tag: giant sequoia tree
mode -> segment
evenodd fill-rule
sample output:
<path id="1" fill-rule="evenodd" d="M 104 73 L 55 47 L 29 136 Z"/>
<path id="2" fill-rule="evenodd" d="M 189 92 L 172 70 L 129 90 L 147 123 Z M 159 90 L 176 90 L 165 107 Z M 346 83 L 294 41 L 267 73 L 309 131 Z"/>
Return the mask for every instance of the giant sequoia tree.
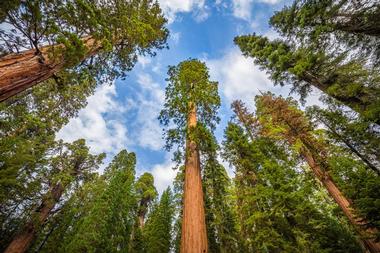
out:
<path id="1" fill-rule="evenodd" d="M 202 136 L 205 132 L 214 128 L 217 121 L 216 111 L 220 104 L 220 100 L 217 89 L 217 82 L 210 81 L 207 67 L 201 62 L 197 60 L 187 60 L 175 66 L 169 67 L 168 76 L 168 85 L 166 89 L 166 101 L 160 115 L 160 120 L 163 125 L 170 127 L 172 122 L 177 127 L 166 130 L 167 148 L 171 148 L 176 144 L 178 148 L 176 154 L 177 161 L 181 161 L 184 156 L 185 159 L 185 170 L 181 244 L 181 252 L 208 252 L 207 237 L 205 219 L 204 200 L 202 187 L 199 148 Z"/>
<path id="2" fill-rule="evenodd" d="M 117 0 L 107 1 L 85 1 L 79 0 L 61 1 L 51 0 L 35 1 L 27 0 L 20 3 L 7 3 L 5 11 L 1 13 L 7 24 L 6 29 L 0 29 L 0 47 L 3 55 L 0 59 L 0 102 L 42 81 L 55 76 L 56 73 L 65 68 L 72 68 L 81 63 L 78 68 L 85 66 L 91 66 L 91 72 L 99 78 L 103 77 L 110 78 L 122 75 L 134 65 L 138 53 L 147 54 L 152 54 L 155 48 L 162 48 L 165 44 L 169 32 L 164 26 L 166 21 L 157 2 L 151 1 L 121 1 Z"/>
<path id="3" fill-rule="evenodd" d="M 307 47 L 297 47 L 279 40 L 270 41 L 268 38 L 255 35 L 235 37 L 235 43 L 238 45 L 245 56 L 253 57 L 255 62 L 262 68 L 265 69 L 275 83 L 282 85 L 289 83 L 293 85 L 292 89 L 300 94 L 303 99 L 313 86 L 314 87 L 336 99 L 373 122 L 380 123 L 380 76 L 377 70 L 368 68 L 363 65 L 363 60 L 352 59 L 352 60 L 347 59 L 347 53 L 336 55 L 328 53 L 320 49 Z"/>
<path id="4" fill-rule="evenodd" d="M 359 212 L 352 206 L 352 202 L 348 199 L 334 181 L 330 174 L 331 166 L 327 161 L 328 157 L 328 151 L 322 141 L 318 140 L 313 133 L 313 128 L 300 110 L 293 104 L 280 97 L 275 99 L 270 93 L 257 98 L 257 115 L 262 126 L 263 126 L 262 133 L 269 136 L 276 136 L 285 140 L 291 145 L 298 149 L 300 153 L 307 162 L 315 175 L 321 182 L 349 220 L 355 227 L 360 235 L 364 244 L 370 252 L 378 252 L 380 249 L 380 245 L 374 238 L 378 232 L 376 227 L 371 226 L 365 217 L 361 217 Z"/>

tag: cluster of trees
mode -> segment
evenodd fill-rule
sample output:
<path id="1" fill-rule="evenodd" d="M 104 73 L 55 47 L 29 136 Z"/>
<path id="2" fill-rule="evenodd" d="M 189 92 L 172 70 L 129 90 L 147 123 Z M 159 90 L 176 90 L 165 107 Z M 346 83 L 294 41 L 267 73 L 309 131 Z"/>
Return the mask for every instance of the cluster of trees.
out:
<path id="1" fill-rule="evenodd" d="M 158 120 L 165 127 L 166 149 L 173 150 L 178 172 L 172 189 L 168 188 L 159 197 L 151 174 L 145 173 L 136 178 L 135 154 L 122 149 L 102 173 L 98 172 L 106 154 L 92 155 L 83 139 L 68 144 L 56 139 L 56 133 L 86 105 L 86 98 L 93 93 L 98 83 L 121 77 L 133 67 L 138 54 L 154 54 L 155 50 L 165 47 L 168 31 L 165 27 L 166 21 L 156 1 L 145 0 L 127 1 L 112 0 L 102 1 L 72 0 L 3 1 L 0 6 L 0 22 L 7 24 L 0 31 L 0 235 L 0 250 L 8 253 L 23 252 L 287 252 L 380 252 L 380 102 L 379 25 L 380 5 L 373 1 L 330 1 L 298 0 L 270 18 L 270 24 L 284 38 L 273 40 L 255 34 L 236 37 L 235 42 L 245 56 L 250 57 L 267 72 L 275 84 L 292 85 L 292 91 L 299 94 L 303 103 L 312 89 L 317 87 L 323 94 L 324 107 L 313 106 L 302 110 L 294 98 L 283 98 L 267 92 L 261 94 L 248 106 L 238 100 L 232 103 L 233 116 L 224 131 L 223 141 L 219 144 L 214 135 L 219 119 L 217 112 L 221 103 L 218 93 L 218 82 L 210 80 L 207 65 L 196 59 L 190 59 L 169 67 L 165 103 Z M 232 165 L 235 175 L 231 180 L 220 158 Z"/>

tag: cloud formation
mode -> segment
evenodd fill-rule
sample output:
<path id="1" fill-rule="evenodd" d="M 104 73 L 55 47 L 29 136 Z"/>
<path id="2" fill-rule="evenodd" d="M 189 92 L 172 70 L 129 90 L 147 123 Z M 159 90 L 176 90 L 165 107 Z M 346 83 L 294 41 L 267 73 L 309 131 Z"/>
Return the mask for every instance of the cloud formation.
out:
<path id="1" fill-rule="evenodd" d="M 236 47 L 227 51 L 223 58 L 207 60 L 207 64 L 210 70 L 210 74 L 213 80 L 218 80 L 219 82 L 221 92 L 230 104 L 234 99 L 240 99 L 251 104 L 255 95 L 259 95 L 260 91 L 264 91 L 275 88 L 264 71 L 260 70 L 259 67 L 254 64 L 252 59 L 244 57 Z"/>
<path id="2" fill-rule="evenodd" d="M 170 23 L 174 22 L 175 19 L 177 14 L 183 12 L 194 12 L 194 17 L 196 21 L 200 22 L 205 20 L 208 16 L 207 8 L 205 2 L 205 0 L 159 0 L 160 5 L 162 9 L 167 17 L 169 22 Z"/>
<path id="3" fill-rule="evenodd" d="M 169 186 L 173 187 L 172 186 L 177 173 L 177 172 L 178 171 L 173 169 L 175 165 L 170 159 L 169 156 L 166 156 L 166 159 L 164 163 L 155 165 L 152 169 L 151 172 L 154 177 L 154 183 L 157 190 L 160 194 Z"/>
<path id="4" fill-rule="evenodd" d="M 137 145 L 143 148 L 148 148 L 155 151 L 162 149 L 164 142 L 162 138 L 162 130 L 157 119 L 164 102 L 164 91 L 157 82 L 153 81 L 152 77 L 148 74 L 140 72 L 137 76 L 137 80 L 140 90 L 133 99 L 129 98 L 127 102 L 129 110 L 133 110 L 136 114 L 133 126 L 132 134 L 134 141 L 134 145 Z"/>
<path id="5" fill-rule="evenodd" d="M 126 112 L 126 108 L 115 100 L 116 94 L 115 84 L 104 84 L 97 88 L 94 94 L 88 98 L 88 105 L 78 113 L 78 117 L 70 120 L 69 123 L 60 130 L 57 135 L 57 139 L 62 139 L 67 142 L 71 142 L 84 137 L 92 153 L 99 153 L 104 152 L 114 154 L 125 147 L 128 141 L 127 136 L 127 130 L 121 118 L 122 113 Z"/>

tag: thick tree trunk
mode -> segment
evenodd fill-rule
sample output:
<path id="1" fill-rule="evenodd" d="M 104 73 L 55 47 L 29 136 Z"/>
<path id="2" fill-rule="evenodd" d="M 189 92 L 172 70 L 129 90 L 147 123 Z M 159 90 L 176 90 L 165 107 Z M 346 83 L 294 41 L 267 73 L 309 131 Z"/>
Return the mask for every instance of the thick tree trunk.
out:
<path id="1" fill-rule="evenodd" d="M 184 194 L 183 214 L 180 253 L 208 253 L 208 247 L 206 227 L 205 216 L 203 192 L 201 178 L 199 155 L 196 143 L 192 140 L 189 137 L 186 144 L 187 155 L 186 153 L 185 171 Z M 190 104 L 191 111 L 188 118 L 188 125 L 190 128 L 196 126 L 196 110 L 195 105 Z"/>
<path id="2" fill-rule="evenodd" d="M 353 224 L 360 235 L 363 243 L 368 250 L 372 253 L 380 253 L 380 242 L 376 242 L 373 237 L 377 232 L 377 230 L 373 228 L 366 228 L 366 222 L 364 218 L 355 215 L 350 202 L 343 194 L 338 188 L 332 179 L 328 172 L 323 171 L 312 155 L 308 149 L 302 150 L 302 154 L 316 176 L 321 182 L 327 190 L 331 196 L 339 206 L 344 213 L 352 224 Z"/>
<path id="3" fill-rule="evenodd" d="M 62 46 L 58 45 L 56 46 L 49 46 L 41 47 L 39 54 L 35 49 L 28 50 L 18 54 L 10 54 L 0 58 L 0 102 L 1 102 L 35 85 L 50 78 L 65 66 L 66 62 L 63 56 L 52 57 L 51 50 Z M 83 41 L 87 49 L 86 55 L 83 60 L 88 57 L 93 55 L 101 48 L 100 43 L 90 37 L 85 37 Z"/>
<path id="4" fill-rule="evenodd" d="M 51 211 L 59 200 L 63 193 L 64 189 L 63 184 L 57 183 L 51 190 L 44 198 L 42 202 L 39 207 L 35 210 L 34 214 L 36 218 L 36 220 L 33 219 L 28 222 L 20 233 L 17 234 L 9 245 L 3 253 L 22 253 L 26 252 L 35 238 L 39 228 L 39 226 L 43 224 L 47 219 Z"/>

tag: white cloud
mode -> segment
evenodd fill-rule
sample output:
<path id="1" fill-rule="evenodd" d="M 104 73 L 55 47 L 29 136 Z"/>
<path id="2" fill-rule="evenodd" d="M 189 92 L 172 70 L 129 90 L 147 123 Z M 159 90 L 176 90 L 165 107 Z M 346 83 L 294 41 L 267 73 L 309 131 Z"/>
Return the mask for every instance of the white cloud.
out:
<path id="1" fill-rule="evenodd" d="M 154 183 L 156 188 L 160 194 L 169 186 L 172 186 L 177 173 L 177 170 L 173 170 L 175 163 L 170 160 L 169 156 L 167 156 L 167 158 L 165 162 L 161 164 L 158 164 L 153 167 L 151 172 L 154 177 Z"/>
<path id="2" fill-rule="evenodd" d="M 57 135 L 57 139 L 62 139 L 67 142 L 71 142 L 80 138 L 86 139 L 87 144 L 90 148 L 91 152 L 96 153 L 104 152 L 113 154 L 125 147 L 128 140 L 126 135 L 127 130 L 121 119 L 117 116 L 125 112 L 126 108 L 116 102 L 114 98 L 116 94 L 115 85 L 105 84 L 99 87 L 98 87 L 94 94 L 88 98 L 88 104 L 84 109 L 80 110 L 78 117 L 70 120 L 69 123 L 60 130 Z M 111 120 L 105 116 L 106 112 L 113 113 Z"/>
<path id="3" fill-rule="evenodd" d="M 137 61 L 141 66 L 144 69 L 147 65 L 151 64 L 152 60 L 152 58 L 150 56 L 146 56 L 140 55 L 138 57 L 138 61 Z"/>
<path id="4" fill-rule="evenodd" d="M 282 0 L 232 0 L 232 4 L 233 14 L 236 18 L 239 18 L 247 21 L 252 22 L 252 14 L 253 8 L 252 8 L 254 3 L 261 3 L 273 5 L 277 4 Z M 256 20 L 252 25 L 255 26 L 257 22 Z M 255 16 L 260 15 L 260 13 L 256 13 Z"/>
<path id="5" fill-rule="evenodd" d="M 253 0 L 233 0 L 232 3 L 233 10 L 233 14 L 235 17 L 243 19 L 249 21 L 251 18 L 251 12 L 252 8 Z"/>
<path id="6" fill-rule="evenodd" d="M 235 49 L 228 50 L 224 56 L 220 59 L 208 60 L 207 64 L 210 69 L 210 74 L 213 80 L 218 80 L 222 94 L 227 99 L 230 104 L 233 100 L 240 99 L 251 104 L 255 95 L 258 95 L 262 91 L 273 89 L 273 84 L 268 78 L 265 72 L 261 70 L 254 64 L 252 59 L 244 57 L 238 49 L 234 48 Z"/>
<path id="7" fill-rule="evenodd" d="M 205 11 L 205 0 L 159 0 L 160 5 L 167 17 L 170 23 L 174 21 L 176 17 L 177 13 L 184 12 L 190 12 L 195 11 L 202 14 L 201 16 L 195 15 L 196 20 L 198 21 L 202 21 L 206 19 L 208 15 L 206 17 L 203 11 Z"/>
<path id="8" fill-rule="evenodd" d="M 176 45 L 178 44 L 181 37 L 181 33 L 179 32 L 172 32 L 170 35 L 171 39 L 174 43 Z"/>
<path id="9" fill-rule="evenodd" d="M 137 82 L 139 83 L 141 91 L 136 96 L 133 100 L 128 100 L 127 102 L 132 110 L 136 110 L 136 117 L 133 125 L 134 129 L 133 134 L 134 144 L 137 144 L 141 147 L 153 150 L 158 150 L 162 149 L 164 142 L 162 138 L 162 131 L 157 118 L 163 105 L 165 96 L 164 91 L 159 84 L 153 81 L 150 75 L 141 72 L 137 77 Z"/>
<path id="10" fill-rule="evenodd" d="M 252 58 L 244 57 L 237 48 L 232 48 L 234 49 L 227 50 L 225 55 L 218 59 L 214 59 L 206 60 L 208 66 L 210 70 L 211 79 L 219 81 L 219 88 L 227 101 L 225 102 L 230 103 L 235 100 L 239 99 L 246 103 L 252 110 L 254 108 L 253 101 L 254 97 L 262 92 L 270 91 L 277 95 L 281 95 L 287 97 L 290 93 L 291 86 L 287 85 L 283 87 L 279 86 L 280 85 L 275 86 L 264 70 L 260 70 L 259 66 L 255 65 Z M 321 92 L 315 89 L 313 89 L 306 99 L 306 105 L 315 105 L 313 104 L 321 105 L 319 99 Z M 294 98 L 299 99 L 298 94 L 291 94 Z M 275 37 L 277 35 L 273 34 L 271 36 Z"/>

